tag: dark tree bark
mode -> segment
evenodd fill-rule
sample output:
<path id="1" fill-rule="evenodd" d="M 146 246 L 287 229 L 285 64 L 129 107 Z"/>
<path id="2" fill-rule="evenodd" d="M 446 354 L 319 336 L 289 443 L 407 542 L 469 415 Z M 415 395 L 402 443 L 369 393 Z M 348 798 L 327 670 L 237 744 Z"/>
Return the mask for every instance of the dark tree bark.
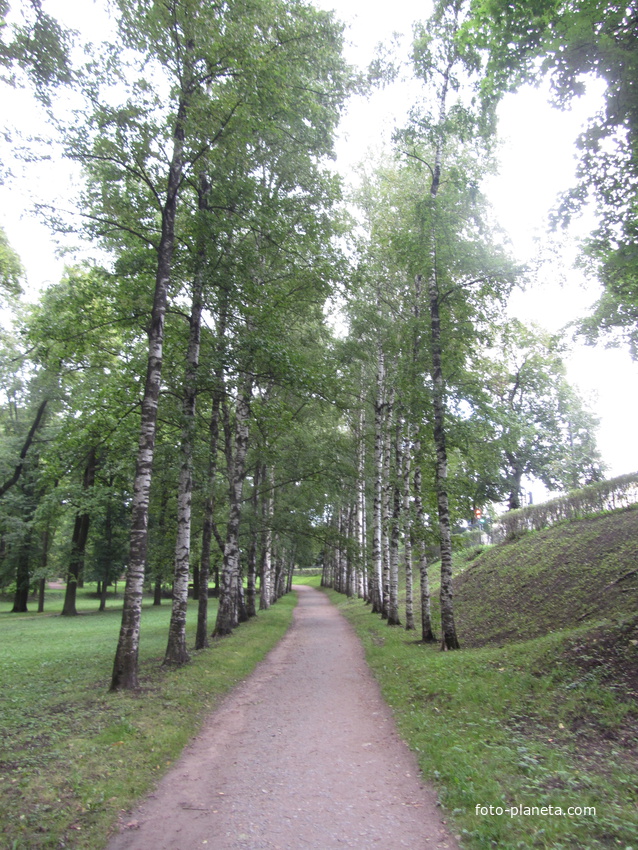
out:
<path id="1" fill-rule="evenodd" d="M 517 463 L 516 459 L 509 451 L 506 455 L 510 469 L 509 479 L 510 485 L 510 492 L 508 504 L 508 510 L 516 510 L 521 508 L 521 484 L 523 473 L 523 469 L 521 464 Z"/>
<path id="2" fill-rule="evenodd" d="M 87 510 L 77 514 L 75 518 L 71 549 L 71 553 L 67 577 L 62 616 L 77 616 L 76 601 L 76 594 L 79 581 L 84 565 L 84 559 L 90 524 L 90 514 Z M 85 494 L 94 486 L 97 461 L 95 448 L 90 448 L 83 479 L 83 491 Z"/>
<path id="3" fill-rule="evenodd" d="M 31 551 L 31 531 L 28 529 L 25 539 L 21 542 L 19 550 L 16 572 L 16 588 L 14 596 L 14 604 L 11 613 L 28 613 L 28 606 L 27 608 L 30 586 L 30 571 L 29 571 Z"/>
<path id="4" fill-rule="evenodd" d="M 21 449 L 19 457 L 19 461 L 12 474 L 0 487 L 0 498 L 12 487 L 17 483 L 24 469 L 24 462 L 32 443 L 36 433 L 42 423 L 47 404 L 49 399 L 44 399 L 40 404 L 36 412 L 36 415 Z"/>

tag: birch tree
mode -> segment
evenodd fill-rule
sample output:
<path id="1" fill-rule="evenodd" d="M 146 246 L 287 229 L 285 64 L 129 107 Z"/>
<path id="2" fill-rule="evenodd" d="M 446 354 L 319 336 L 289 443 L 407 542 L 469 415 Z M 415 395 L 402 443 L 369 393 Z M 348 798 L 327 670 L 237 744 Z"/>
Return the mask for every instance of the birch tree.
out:
<path id="1" fill-rule="evenodd" d="M 460 100 L 463 90 L 470 91 L 468 72 L 476 71 L 477 55 L 462 57 L 455 39 L 467 10 L 467 4 L 460 0 L 438 4 L 428 24 L 417 31 L 413 55 L 416 74 L 428 84 L 433 97 L 431 109 L 415 114 L 413 125 L 405 135 L 407 157 L 423 164 L 430 176 L 429 189 L 421 202 L 423 253 L 423 271 L 418 271 L 423 281 L 429 315 L 429 352 L 433 415 L 433 431 L 436 454 L 435 480 L 441 553 L 441 607 L 442 649 L 455 649 L 459 646 L 455 625 L 452 594 L 452 556 L 450 515 L 448 491 L 448 439 L 446 427 L 447 391 L 443 359 L 449 355 L 445 348 L 445 333 L 442 327 L 442 311 L 453 303 L 452 296 L 455 291 L 472 291 L 481 286 L 485 296 L 491 283 L 490 298 L 502 299 L 511 286 L 512 274 L 494 248 L 491 260 L 475 241 L 471 250 L 458 251 L 458 260 L 444 250 L 444 239 L 450 244 L 451 231 L 455 231 L 457 248 L 463 240 L 470 247 L 459 220 L 454 222 L 444 198 L 444 183 L 456 183 L 457 190 L 462 187 L 466 197 L 467 221 L 474 217 L 475 236 L 479 235 L 481 224 L 475 213 L 478 181 L 469 164 L 468 154 L 476 155 L 475 166 L 481 167 L 481 149 L 468 140 L 475 141 L 491 129 L 489 112 L 477 112 Z M 428 152 L 422 157 L 417 142 L 427 140 Z M 479 317 L 466 314 L 469 327 Z M 451 318 L 458 320 L 463 316 L 450 311 Z M 462 268 L 461 258 L 470 264 Z"/>

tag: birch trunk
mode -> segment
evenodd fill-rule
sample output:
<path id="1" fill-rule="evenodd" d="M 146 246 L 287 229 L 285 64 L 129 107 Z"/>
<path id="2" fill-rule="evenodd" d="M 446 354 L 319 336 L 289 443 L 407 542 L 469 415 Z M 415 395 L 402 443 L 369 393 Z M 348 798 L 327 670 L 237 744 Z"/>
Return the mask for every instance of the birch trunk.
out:
<path id="1" fill-rule="evenodd" d="M 352 598 L 356 596 L 357 580 L 357 567 L 355 527 L 356 509 L 351 506 L 346 510 L 346 542 L 345 546 L 346 560 L 346 593 L 347 597 Z"/>
<path id="2" fill-rule="evenodd" d="M 190 572 L 192 485 L 197 385 L 197 372 L 199 364 L 204 277 L 204 256 L 200 254 L 198 270 L 194 282 L 182 406 L 182 430 L 180 451 L 181 459 L 177 503 L 177 537 L 175 551 L 172 607 L 167 646 L 163 664 L 178 666 L 188 662 L 190 658 L 186 645 L 186 621 L 188 602 L 188 588 Z M 200 193 L 200 210 L 205 202 Z"/>
<path id="3" fill-rule="evenodd" d="M 198 617 L 195 648 L 201 649 L 209 646 L 208 633 L 208 588 L 211 572 L 211 548 L 214 531 L 219 548 L 223 553 L 223 544 L 216 529 L 214 516 L 216 483 L 218 464 L 219 429 L 221 406 L 225 391 L 224 367 L 220 365 L 215 372 L 211 416 L 209 427 L 209 454 L 207 484 L 207 493 L 205 502 L 202 535 L 202 549 L 200 561 L 199 593 L 198 604 Z M 224 298 L 220 307 L 220 313 L 217 326 L 217 339 L 216 348 L 217 360 L 221 363 L 225 345 L 225 339 L 227 315 L 227 305 Z"/>
<path id="4" fill-rule="evenodd" d="M 403 456 L 403 514 L 405 518 L 404 537 L 404 553 L 406 596 L 406 622 L 405 629 L 409 631 L 415 630 L 413 595 L 412 543 L 412 516 L 410 510 L 410 489 L 411 455 L 410 424 L 406 426 L 405 442 Z"/>
<path id="5" fill-rule="evenodd" d="M 259 610 L 266 610 L 270 607 L 272 595 L 272 519 L 274 512 L 274 470 L 270 466 L 265 476 L 266 492 L 264 500 L 263 511 L 262 546 L 261 559 L 260 602 Z"/>
<path id="6" fill-rule="evenodd" d="M 256 588 L 257 566 L 257 520 L 259 505 L 259 489 L 261 478 L 262 466 L 259 462 L 256 467 L 253 482 L 253 489 L 251 497 L 252 513 L 252 523 L 250 531 L 250 538 L 247 556 L 247 581 L 246 604 L 246 613 L 249 618 L 256 616 Z"/>
<path id="7" fill-rule="evenodd" d="M 389 626 L 400 625 L 398 594 L 399 568 L 400 519 L 402 503 L 403 463 L 401 445 L 401 426 L 400 417 L 397 416 L 394 439 L 394 480 L 391 485 L 391 509 L 389 543 L 389 575 L 387 621 Z"/>
<path id="8" fill-rule="evenodd" d="M 376 384 L 375 415 L 374 475 L 373 531 L 372 569 L 371 592 L 372 613 L 382 613 L 382 597 L 381 593 L 382 581 L 382 520 L 383 482 L 383 436 L 385 369 L 385 363 L 383 351 L 379 345 Z"/>
<path id="9" fill-rule="evenodd" d="M 442 650 L 458 649 L 459 645 L 455 627 L 453 607 L 451 528 L 447 487 L 447 455 L 445 425 L 445 389 L 442 371 L 442 358 L 438 290 L 435 272 L 429 281 L 429 293 L 431 320 L 431 341 L 434 424 L 434 440 L 436 456 L 435 476 L 441 556 L 441 580 L 440 597 L 442 640 L 441 645 Z"/>
<path id="10" fill-rule="evenodd" d="M 356 543 L 358 556 L 357 561 L 357 595 L 368 602 L 367 574 L 366 559 L 367 554 L 365 520 L 365 410 L 363 404 L 363 395 L 361 395 L 358 429 L 358 461 L 356 515 Z"/>
<path id="11" fill-rule="evenodd" d="M 165 318 L 175 239 L 175 224 L 179 191 L 182 179 L 185 124 L 188 108 L 187 95 L 190 73 L 187 68 L 187 78 L 179 103 L 173 133 L 173 149 L 167 179 L 167 186 L 161 221 L 161 230 L 150 328 L 146 379 L 141 408 L 141 422 L 133 490 L 130 544 L 121 626 L 115 658 L 110 690 L 135 689 L 139 688 L 138 675 L 139 642 L 144 578 L 148 541 L 148 514 L 161 380 Z"/>
<path id="12" fill-rule="evenodd" d="M 418 439 L 415 443 L 415 464 L 413 480 L 416 518 L 415 519 L 416 530 L 415 539 L 415 547 L 418 554 L 420 585 L 421 623 L 422 641 L 426 643 L 436 642 L 436 637 L 432 628 L 431 611 L 431 598 L 429 585 L 428 564 L 424 537 L 425 523 L 425 516 L 422 495 L 421 445 Z"/>
<path id="13" fill-rule="evenodd" d="M 447 485 L 447 456 L 445 422 L 445 384 L 443 376 L 439 291 L 437 268 L 437 237 L 436 202 L 440 183 L 442 167 L 444 125 L 446 118 L 446 101 L 452 65 L 451 61 L 443 75 L 443 82 L 439 97 L 439 135 L 436 145 L 434 166 L 430 191 L 431 209 L 430 232 L 430 270 L 427 285 L 430 319 L 431 373 L 433 388 L 434 440 L 436 455 L 435 477 L 441 554 L 441 578 L 440 597 L 442 638 L 441 643 L 442 650 L 451 650 L 459 648 L 455 625 L 453 608 L 451 531 Z"/>
<path id="14" fill-rule="evenodd" d="M 390 529 L 392 509 L 392 494 L 393 490 L 390 478 L 392 439 L 392 433 L 391 424 L 393 415 L 394 399 L 395 394 L 393 386 L 388 392 L 385 410 L 385 420 L 383 470 L 383 498 L 382 502 L 383 508 L 382 531 L 383 571 L 382 596 L 382 618 L 387 619 L 389 615 L 390 597 Z"/>
<path id="15" fill-rule="evenodd" d="M 239 573 L 239 532 L 245 465 L 249 439 L 250 400 L 252 395 L 252 377 L 247 377 L 239 389 L 235 415 L 235 447 L 234 456 L 229 457 L 230 464 L 229 473 L 229 497 L 230 507 L 220 585 L 220 596 L 216 623 L 213 635 L 218 637 L 230 634 L 237 623 L 237 577 Z"/>

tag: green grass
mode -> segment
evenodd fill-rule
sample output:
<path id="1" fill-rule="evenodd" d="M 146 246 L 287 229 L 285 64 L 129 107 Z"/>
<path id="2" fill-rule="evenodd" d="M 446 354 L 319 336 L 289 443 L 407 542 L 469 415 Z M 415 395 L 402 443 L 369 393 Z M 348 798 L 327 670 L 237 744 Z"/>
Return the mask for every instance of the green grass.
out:
<path id="1" fill-rule="evenodd" d="M 516 541 L 489 548 L 465 564 L 466 568 L 455 583 L 455 612 L 458 622 L 459 638 L 464 645 L 480 645 L 536 637 L 561 628 L 571 628 L 584 622 L 594 622 L 611 614 L 630 616 L 638 610 L 638 573 L 617 583 L 617 580 L 636 568 L 638 559 L 638 509 L 631 508 L 599 516 L 562 524 L 540 532 L 528 534 Z"/>
<path id="2" fill-rule="evenodd" d="M 467 850 L 487 848 L 545 848 L 555 850 L 638 849 L 638 574 L 634 574 L 638 553 L 638 511 L 630 509 L 557 526 L 502 545 L 456 552 L 453 563 L 456 623 L 462 650 L 442 654 L 436 646 L 422 646 L 416 633 L 389 627 L 359 601 L 328 592 L 356 628 L 387 701 L 394 709 L 400 731 L 419 758 L 424 775 L 435 783 L 450 820 Z M 517 816 L 477 813 L 476 806 L 545 808 L 545 813 Z M 438 624 L 438 563 L 430 567 L 434 624 Z M 593 808 L 597 813 L 570 817 L 551 815 L 548 809 Z"/>
<path id="3" fill-rule="evenodd" d="M 596 848 L 638 848 L 638 763 L 627 756 L 621 740 L 632 721 L 635 704 L 604 686 L 596 675 L 584 675 L 578 666 L 560 660 L 570 640 L 587 638 L 587 628 L 512 644 L 441 653 L 438 648 L 418 643 L 413 632 L 389 627 L 360 602 L 326 590 L 354 626 L 363 643 L 369 663 L 395 713 L 400 732 L 417 755 L 424 775 L 435 783 L 450 820 L 465 848 L 542 848 L 584 850 Z M 517 817 L 476 814 L 476 805 L 509 808 L 517 806 L 596 808 L 596 815 L 565 817 L 544 814 Z"/>
<path id="4" fill-rule="evenodd" d="M 0 614 L 0 681 L 0 735 L 0 846 L 20 850 L 67 847 L 96 849 L 102 847 L 119 814 L 148 792 L 198 729 L 204 717 L 233 685 L 242 680 L 282 637 L 290 623 L 296 598 L 293 593 L 207 650 L 194 653 L 192 663 L 178 670 L 165 670 L 160 667 L 166 645 L 170 603 L 157 608 L 149 604 L 143 610 L 140 653 L 140 693 L 107 693 L 120 623 L 120 601 L 102 614 L 96 612 L 97 601 L 79 590 L 77 607 L 88 612 L 72 618 L 44 614 Z M 194 643 L 197 605 L 193 602 L 187 626 L 190 646 Z M 215 616 L 215 602 L 211 600 L 210 621 Z M 54 597 L 46 607 L 55 610 Z"/>

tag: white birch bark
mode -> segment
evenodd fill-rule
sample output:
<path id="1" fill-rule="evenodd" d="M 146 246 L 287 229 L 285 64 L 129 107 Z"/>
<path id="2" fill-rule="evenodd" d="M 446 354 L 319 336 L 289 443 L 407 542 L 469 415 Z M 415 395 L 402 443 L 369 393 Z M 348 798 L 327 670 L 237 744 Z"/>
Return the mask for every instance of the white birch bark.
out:
<path id="1" fill-rule="evenodd" d="M 392 425 L 395 391 L 392 385 L 386 395 L 384 430 L 383 468 L 382 531 L 383 574 L 382 589 L 382 618 L 387 619 L 389 611 L 390 599 L 390 531 L 392 508 L 392 494 L 393 490 L 390 475 L 392 448 Z"/>
<path id="2" fill-rule="evenodd" d="M 273 538 L 272 527 L 272 520 L 274 513 L 274 470 L 271 465 L 267 471 L 264 481 L 267 491 L 264 500 L 261 563 L 260 598 L 259 610 L 266 610 L 271 606 L 273 586 L 272 542 Z"/>
<path id="3" fill-rule="evenodd" d="M 393 448 L 394 462 L 394 471 L 393 480 L 390 484 L 391 499 L 389 524 L 390 528 L 389 539 L 389 565 L 387 622 L 389 626 L 400 625 L 398 593 L 399 573 L 399 557 L 400 523 L 402 503 L 403 477 L 403 460 L 401 442 L 401 432 L 402 428 L 399 415 L 397 416 L 394 428 L 394 444 Z"/>
<path id="4" fill-rule="evenodd" d="M 431 612 L 431 598 L 429 582 L 427 555 L 424 536 L 426 519 L 423 504 L 422 492 L 421 447 L 420 440 L 415 440 L 415 456 L 413 482 L 415 506 L 415 527 L 414 542 L 418 557 L 420 584 L 421 630 L 423 642 L 429 643 L 437 641 L 432 627 Z"/>
<path id="5" fill-rule="evenodd" d="M 241 517 L 242 498 L 246 456 L 248 448 L 249 433 L 250 402 L 252 394 L 252 376 L 245 378 L 238 391 L 235 414 L 235 448 L 233 453 L 231 448 L 229 475 L 229 515 L 220 584 L 219 606 L 213 636 L 219 637 L 230 634 L 237 624 L 237 578 L 239 574 L 239 529 Z"/>
<path id="6" fill-rule="evenodd" d="M 161 230 L 150 328 L 146 379 L 141 408 L 141 424 L 133 489 L 130 543 L 121 625 L 110 687 L 112 691 L 137 689 L 139 685 L 138 676 L 138 662 L 143 588 L 148 541 L 148 516 L 162 367 L 165 318 L 175 239 L 175 224 L 179 191 L 182 179 L 185 126 L 188 109 L 188 92 L 190 87 L 191 69 L 187 67 L 173 131 L 173 147 L 161 220 Z"/>
<path id="7" fill-rule="evenodd" d="M 190 661 L 186 645 L 186 621 L 188 601 L 188 587 L 190 571 L 192 484 L 193 476 L 193 454 L 195 434 L 195 421 L 197 386 L 197 372 L 199 364 L 204 277 L 204 259 L 201 253 L 199 266 L 194 282 L 184 385 L 182 412 L 183 419 L 180 452 L 181 458 L 177 503 L 177 535 L 175 551 L 172 607 L 167 646 L 163 664 L 178 666 Z M 206 591 L 209 579 L 206 575 Z M 204 202 L 200 197 L 200 206 Z"/>
<path id="8" fill-rule="evenodd" d="M 431 374 L 433 386 L 434 437 L 436 456 L 435 475 L 441 555 L 441 574 L 440 597 L 441 619 L 441 648 L 446 651 L 459 648 L 455 625 L 453 607 L 451 530 L 447 484 L 447 456 L 445 422 L 445 384 L 443 374 L 439 292 L 437 268 L 437 236 L 436 203 L 441 176 L 444 126 L 446 118 L 446 101 L 452 64 L 451 60 L 443 75 L 443 82 L 439 97 L 439 137 L 436 144 L 435 159 L 430 191 L 431 209 L 430 234 L 430 271 L 427 282 L 427 286 L 430 315 Z"/>
<path id="9" fill-rule="evenodd" d="M 385 372 L 385 363 L 383 351 L 379 345 L 377 368 L 375 410 L 374 484 L 373 521 L 373 538 L 371 595 L 372 613 L 382 613 L 382 525 L 383 513 L 382 509 L 383 493 L 383 427 Z"/>
<path id="10" fill-rule="evenodd" d="M 259 507 L 259 488 L 262 476 L 262 463 L 257 463 L 253 480 L 253 489 L 251 497 L 252 515 L 252 524 L 250 530 L 250 538 L 247 555 L 247 581 L 246 604 L 246 612 L 248 619 L 256 615 L 256 588 L 257 566 L 257 548 L 258 532 L 257 519 Z"/>
<path id="11" fill-rule="evenodd" d="M 411 430 L 408 422 L 405 429 L 405 440 L 403 454 L 403 483 L 404 551 L 405 578 L 406 590 L 406 619 L 405 630 L 415 630 L 414 612 L 413 591 L 412 546 L 412 515 L 410 509 L 410 485 L 411 463 L 411 441 L 410 436 Z"/>
<path id="12" fill-rule="evenodd" d="M 357 552 L 357 596 L 368 601 L 367 574 L 367 556 L 365 514 L 366 505 L 365 498 L 365 410 L 363 404 L 363 395 L 361 395 L 358 428 L 358 455 L 356 515 L 355 529 Z"/>

